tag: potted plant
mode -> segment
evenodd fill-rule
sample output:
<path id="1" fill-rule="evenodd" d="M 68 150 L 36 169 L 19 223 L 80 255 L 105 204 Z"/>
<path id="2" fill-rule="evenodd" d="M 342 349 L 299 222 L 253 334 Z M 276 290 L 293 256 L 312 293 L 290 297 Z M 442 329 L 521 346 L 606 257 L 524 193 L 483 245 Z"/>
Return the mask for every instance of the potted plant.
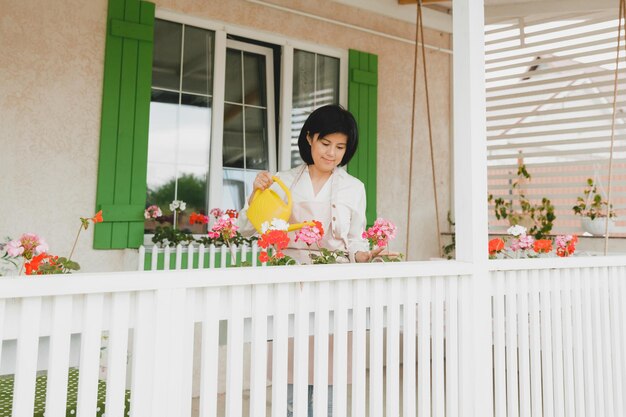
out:
<path id="1" fill-rule="evenodd" d="M 585 231 L 593 235 L 605 235 L 607 216 L 609 223 L 609 231 L 614 231 L 615 227 L 615 221 L 613 220 L 616 216 L 611 204 L 610 208 L 607 202 L 598 191 L 598 186 L 592 178 L 588 178 L 587 183 L 582 196 L 577 197 L 577 204 L 571 208 L 576 215 L 582 216 L 582 226 Z"/>
<path id="2" fill-rule="evenodd" d="M 553 227 L 553 223 L 556 218 L 554 211 L 554 207 L 548 198 L 543 197 L 539 203 L 533 203 L 526 195 L 521 186 L 525 182 L 530 180 L 531 176 L 527 170 L 525 164 L 521 163 L 518 165 L 517 178 L 511 185 L 511 194 L 519 197 L 516 202 L 512 199 L 506 200 L 501 197 L 495 198 L 490 194 L 488 198 L 489 203 L 493 202 L 495 215 L 498 220 L 503 219 L 508 219 L 510 226 L 519 225 L 528 229 L 528 235 L 532 235 L 536 239 L 540 239 L 549 234 Z"/>

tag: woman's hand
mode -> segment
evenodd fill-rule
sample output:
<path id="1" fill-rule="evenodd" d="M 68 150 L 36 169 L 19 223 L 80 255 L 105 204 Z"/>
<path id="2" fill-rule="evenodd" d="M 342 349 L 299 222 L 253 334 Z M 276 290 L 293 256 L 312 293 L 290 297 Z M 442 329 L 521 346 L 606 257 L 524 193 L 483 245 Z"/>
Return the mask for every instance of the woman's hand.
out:
<path id="1" fill-rule="evenodd" d="M 250 204 L 252 197 L 257 190 L 263 191 L 268 188 L 273 184 L 272 176 L 269 172 L 265 171 L 260 171 L 257 175 L 253 183 L 253 191 L 249 198 L 248 203 Z"/>
<path id="2" fill-rule="evenodd" d="M 369 262 L 377 257 L 382 256 L 387 256 L 391 258 L 395 258 L 399 256 L 399 253 L 385 251 L 385 248 L 378 248 L 368 251 L 359 251 L 355 253 L 355 261 L 360 263 Z"/>

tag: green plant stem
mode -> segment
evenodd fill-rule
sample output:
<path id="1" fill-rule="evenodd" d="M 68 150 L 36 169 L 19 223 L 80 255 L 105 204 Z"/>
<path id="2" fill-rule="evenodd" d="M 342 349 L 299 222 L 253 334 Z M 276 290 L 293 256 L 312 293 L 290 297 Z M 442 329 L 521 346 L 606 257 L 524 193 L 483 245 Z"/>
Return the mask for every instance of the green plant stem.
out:
<path id="1" fill-rule="evenodd" d="M 73 254 L 79 238 L 81 232 L 83 228 L 84 227 L 82 223 L 81 224 L 76 237 L 72 248 L 70 253 L 68 257 L 68 261 L 72 259 L 71 258 Z"/>

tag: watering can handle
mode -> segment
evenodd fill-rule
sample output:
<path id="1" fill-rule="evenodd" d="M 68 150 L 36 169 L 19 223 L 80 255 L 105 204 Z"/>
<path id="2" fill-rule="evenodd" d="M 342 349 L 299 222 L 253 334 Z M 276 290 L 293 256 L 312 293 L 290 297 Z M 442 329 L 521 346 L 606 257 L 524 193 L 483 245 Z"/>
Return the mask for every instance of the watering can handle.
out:
<path id="1" fill-rule="evenodd" d="M 287 197 L 287 203 L 289 211 L 291 211 L 292 206 L 292 202 L 291 193 L 288 187 L 284 184 L 280 178 L 276 176 L 272 176 L 272 180 L 276 182 L 281 188 L 285 193 Z M 252 202 L 261 192 L 261 190 L 257 188 L 254 193 L 251 200 Z"/>
<path id="2" fill-rule="evenodd" d="M 276 182 L 284 192 L 287 198 L 287 203 L 289 212 L 291 212 L 292 206 L 292 198 L 291 193 L 288 187 L 284 184 L 280 178 L 276 176 L 272 176 L 272 180 Z"/>

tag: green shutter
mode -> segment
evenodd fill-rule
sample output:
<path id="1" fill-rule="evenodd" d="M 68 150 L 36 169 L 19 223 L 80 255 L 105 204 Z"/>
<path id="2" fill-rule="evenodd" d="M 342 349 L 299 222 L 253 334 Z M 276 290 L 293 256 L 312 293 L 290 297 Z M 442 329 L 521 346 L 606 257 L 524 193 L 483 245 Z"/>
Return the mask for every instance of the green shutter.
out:
<path id="1" fill-rule="evenodd" d="M 104 222 L 95 226 L 94 248 L 101 249 L 138 247 L 143 241 L 143 211 L 145 206 L 150 97 L 152 69 L 153 38 L 155 7 L 153 3 L 135 0 L 109 0 L 108 11 L 99 159 L 96 210 L 102 209 Z"/>
<path id="2" fill-rule="evenodd" d="M 376 167 L 377 155 L 377 81 L 378 59 L 376 55 L 354 50 L 349 50 L 349 85 L 348 110 L 355 116 L 359 131 L 359 141 L 358 150 L 348 166 L 348 172 L 362 181 L 365 185 L 367 196 L 367 209 L 366 213 L 368 226 L 373 224 L 377 216 L 376 205 L 376 187 L 377 171 Z"/>

